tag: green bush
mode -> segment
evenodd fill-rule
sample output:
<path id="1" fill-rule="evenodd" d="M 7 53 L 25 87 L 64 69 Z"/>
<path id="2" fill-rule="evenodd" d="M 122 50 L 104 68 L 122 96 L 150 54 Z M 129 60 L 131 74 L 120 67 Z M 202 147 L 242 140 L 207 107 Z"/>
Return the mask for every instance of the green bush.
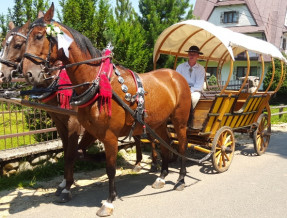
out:
<path id="1" fill-rule="evenodd" d="M 211 78 L 208 79 L 208 85 L 212 86 L 217 85 L 217 80 L 216 76 L 213 75 L 209 77 Z"/>
<path id="2" fill-rule="evenodd" d="M 287 98 L 286 100 L 287 90 L 287 83 L 286 78 L 283 78 L 283 83 L 278 91 L 272 98 L 270 102 L 272 103 L 270 104 L 278 104 L 282 103 L 283 104 L 287 104 Z M 269 91 L 274 91 L 280 81 L 281 75 L 281 64 L 279 60 L 275 60 L 275 73 L 273 81 Z M 272 73 L 273 69 L 271 64 L 268 69 L 263 82 L 263 86 L 264 90 L 266 90 L 270 83 L 272 77 Z"/>

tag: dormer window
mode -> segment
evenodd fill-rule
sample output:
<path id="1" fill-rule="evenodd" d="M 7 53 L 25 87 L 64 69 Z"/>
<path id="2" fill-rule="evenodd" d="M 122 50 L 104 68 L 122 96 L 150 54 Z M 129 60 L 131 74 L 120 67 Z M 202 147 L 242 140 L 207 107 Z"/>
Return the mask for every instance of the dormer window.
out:
<path id="1" fill-rule="evenodd" d="M 283 38 L 282 45 L 282 49 L 285 50 L 286 50 L 286 38 Z"/>
<path id="2" fill-rule="evenodd" d="M 221 17 L 221 22 L 226 24 L 229 23 L 238 23 L 239 17 L 239 12 L 237 11 L 226 11 L 228 12 L 223 12 L 222 16 Z"/>

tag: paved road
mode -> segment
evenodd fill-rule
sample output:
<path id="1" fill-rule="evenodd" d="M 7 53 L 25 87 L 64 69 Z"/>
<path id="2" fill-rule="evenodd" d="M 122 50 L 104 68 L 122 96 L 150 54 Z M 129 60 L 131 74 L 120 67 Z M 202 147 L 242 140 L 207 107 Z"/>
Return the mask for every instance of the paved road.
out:
<path id="1" fill-rule="evenodd" d="M 281 133 L 272 136 L 268 152 L 264 155 L 259 157 L 254 155 L 252 147 L 241 147 L 237 148 L 236 155 L 230 168 L 227 172 L 220 174 L 213 173 L 210 163 L 205 163 L 201 165 L 189 165 L 186 180 L 186 187 L 184 191 L 180 192 L 172 190 L 178 175 L 178 170 L 175 165 L 166 179 L 167 183 L 163 189 L 159 190 L 152 189 L 151 185 L 156 178 L 156 174 L 152 174 L 148 173 L 135 176 L 130 176 L 117 180 L 118 193 L 121 197 L 114 202 L 115 209 L 113 217 L 185 217 L 202 218 L 210 217 L 214 218 L 229 217 L 235 218 L 250 217 L 258 217 L 262 218 L 267 217 L 277 218 L 286 217 L 287 211 L 287 133 Z M 83 218 L 96 217 L 96 212 L 100 207 L 102 199 L 106 199 L 107 195 L 107 185 L 100 187 L 95 184 L 80 190 L 76 193 L 72 201 L 65 205 L 59 205 L 52 203 L 38 202 L 37 207 L 27 209 L 12 215 L 13 218 L 23 217 L 36 218 L 71 217 Z"/>

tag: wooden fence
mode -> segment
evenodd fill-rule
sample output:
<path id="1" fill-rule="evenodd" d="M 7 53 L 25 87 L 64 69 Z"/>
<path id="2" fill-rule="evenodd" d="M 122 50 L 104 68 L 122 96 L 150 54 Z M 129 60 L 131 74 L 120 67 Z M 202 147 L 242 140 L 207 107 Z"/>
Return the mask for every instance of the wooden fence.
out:
<path id="1" fill-rule="evenodd" d="M 279 109 L 279 112 L 277 113 L 272 113 L 271 116 L 275 116 L 279 115 L 279 119 L 282 118 L 283 114 L 287 114 L 287 111 L 283 111 L 285 107 L 286 109 L 287 107 L 287 105 L 282 105 L 278 106 L 272 106 L 271 109 Z"/>
<path id="2" fill-rule="evenodd" d="M 26 145 L 32 145 L 37 144 L 41 142 L 49 141 L 57 139 L 58 137 L 54 123 L 52 121 L 44 110 L 34 109 L 30 107 L 15 104 L 8 102 L 0 101 L 0 150 L 4 150 L 21 146 Z M 287 111 L 283 111 L 287 106 L 287 105 L 272 106 L 271 109 L 278 109 L 278 112 L 271 114 L 271 116 L 279 116 L 280 119 Z"/>

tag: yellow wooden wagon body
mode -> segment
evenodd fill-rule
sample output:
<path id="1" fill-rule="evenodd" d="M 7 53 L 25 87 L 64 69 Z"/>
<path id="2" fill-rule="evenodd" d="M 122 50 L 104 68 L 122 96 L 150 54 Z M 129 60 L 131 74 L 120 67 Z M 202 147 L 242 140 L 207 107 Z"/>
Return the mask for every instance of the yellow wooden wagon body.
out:
<path id="1" fill-rule="evenodd" d="M 277 92 L 283 82 L 286 73 L 285 68 L 286 60 L 278 49 L 268 42 L 238 33 L 233 32 L 228 29 L 216 26 L 208 22 L 200 20 L 188 20 L 173 25 L 164 30 L 157 40 L 155 45 L 153 58 L 155 69 L 157 61 L 162 54 L 175 56 L 174 68 L 176 68 L 178 58 L 187 57 L 186 51 L 192 45 L 197 45 L 203 53 L 200 59 L 205 60 L 205 68 L 207 69 L 209 62 L 217 62 L 217 82 L 221 80 L 221 71 L 224 64 L 228 63 L 230 67 L 229 73 L 224 85 L 222 85 L 218 82 L 218 87 L 217 91 L 210 91 L 208 86 L 195 108 L 193 113 L 192 129 L 187 129 L 189 141 L 188 146 L 205 153 L 212 153 L 212 162 L 215 169 L 219 172 L 223 172 L 228 169 L 232 161 L 235 148 L 235 141 L 233 132 L 237 131 L 250 134 L 254 141 L 254 148 L 258 155 L 262 155 L 268 146 L 271 133 L 270 114 L 269 100 L 272 95 Z M 233 66 L 236 56 L 244 51 L 246 56 L 247 71 L 240 87 L 235 90 L 227 88 L 233 74 Z M 245 89 L 247 82 L 248 84 L 250 69 L 250 52 L 258 54 L 258 61 L 261 65 L 261 69 L 260 78 L 256 88 L 249 94 Z M 273 69 L 272 76 L 269 86 L 264 90 L 259 90 L 262 85 L 265 71 L 264 58 L 270 60 Z M 280 60 L 281 64 L 281 69 L 280 82 L 274 90 L 270 91 L 271 84 L 273 83 L 275 72 L 274 58 Z M 177 137 L 173 130 L 172 126 L 168 125 L 169 133 L 175 144 L 177 143 Z"/>

